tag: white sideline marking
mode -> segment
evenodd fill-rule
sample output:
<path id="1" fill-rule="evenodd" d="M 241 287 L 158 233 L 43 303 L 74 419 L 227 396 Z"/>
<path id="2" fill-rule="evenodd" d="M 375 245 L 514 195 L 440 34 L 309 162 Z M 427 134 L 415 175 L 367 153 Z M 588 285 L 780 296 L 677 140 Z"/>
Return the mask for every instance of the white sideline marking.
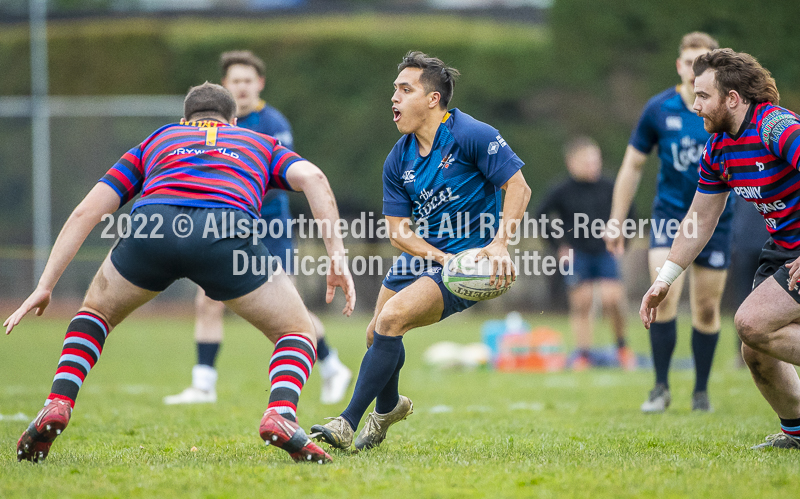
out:
<path id="1" fill-rule="evenodd" d="M 24 414 L 20 412 L 19 413 L 12 415 L 6 415 L 0 414 L 0 421 L 28 421 L 30 418 Z"/>

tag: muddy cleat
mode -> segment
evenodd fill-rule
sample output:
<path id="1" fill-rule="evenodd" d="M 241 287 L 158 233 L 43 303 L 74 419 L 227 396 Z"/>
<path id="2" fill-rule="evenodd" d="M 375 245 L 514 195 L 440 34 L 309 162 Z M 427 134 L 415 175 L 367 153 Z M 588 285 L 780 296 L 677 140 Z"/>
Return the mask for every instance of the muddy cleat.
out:
<path id="1" fill-rule="evenodd" d="M 710 402 L 707 391 L 702 392 L 697 392 L 693 393 L 692 400 L 692 411 L 714 412 Z"/>
<path id="2" fill-rule="evenodd" d="M 770 447 L 784 449 L 800 449 L 800 439 L 791 436 L 784 433 L 770 435 L 765 438 L 765 442 L 751 447 L 754 450 L 766 448 Z"/>
<path id="3" fill-rule="evenodd" d="M 671 402 L 671 398 L 669 390 L 664 384 L 658 384 L 650 391 L 648 400 L 641 405 L 641 411 L 645 413 L 660 413 L 665 411 L 669 406 Z"/>
<path id="4" fill-rule="evenodd" d="M 51 444 L 66 427 L 71 416 L 72 408 L 68 401 L 60 399 L 55 399 L 42 409 L 21 436 L 17 445 L 17 461 L 25 460 L 35 462 L 43 461 L 47 457 Z"/>
<path id="5" fill-rule="evenodd" d="M 273 409 L 267 409 L 261 421 L 259 431 L 261 437 L 267 445 L 273 445 L 288 452 L 295 462 L 314 462 L 321 464 L 332 462 L 331 457 L 317 445 L 310 440 L 302 428 L 296 423 L 287 419 Z"/>
<path id="6" fill-rule="evenodd" d="M 311 427 L 312 435 L 316 440 L 320 440 L 338 449 L 347 449 L 352 443 L 354 435 L 354 431 L 343 417 L 339 416 L 334 418 L 326 418 L 332 420 L 324 425 L 315 425 Z"/>
<path id="7" fill-rule="evenodd" d="M 390 426 L 405 419 L 413 413 L 413 404 L 411 400 L 404 396 L 400 395 L 398 402 L 394 409 L 390 412 L 386 414 L 379 414 L 374 411 L 369 414 L 364 427 L 356 439 L 355 446 L 358 451 L 377 447 L 386 437 L 386 433 Z"/>

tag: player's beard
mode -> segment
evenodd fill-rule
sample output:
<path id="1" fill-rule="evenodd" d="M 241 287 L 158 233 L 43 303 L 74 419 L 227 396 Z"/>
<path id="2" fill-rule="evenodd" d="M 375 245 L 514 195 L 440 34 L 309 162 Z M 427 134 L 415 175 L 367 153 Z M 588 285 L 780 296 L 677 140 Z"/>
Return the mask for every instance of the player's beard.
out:
<path id="1" fill-rule="evenodd" d="M 722 133 L 726 132 L 731 133 L 735 133 L 734 126 L 734 119 L 732 114 L 727 109 L 721 101 L 718 106 L 710 113 L 704 116 L 704 128 L 709 133 Z"/>

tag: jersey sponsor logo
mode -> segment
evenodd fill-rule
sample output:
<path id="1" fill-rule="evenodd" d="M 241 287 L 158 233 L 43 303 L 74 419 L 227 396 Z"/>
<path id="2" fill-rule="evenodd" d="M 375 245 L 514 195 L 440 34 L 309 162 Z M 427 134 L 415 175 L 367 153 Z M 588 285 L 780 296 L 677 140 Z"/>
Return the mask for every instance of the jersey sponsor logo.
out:
<path id="1" fill-rule="evenodd" d="M 764 163 L 760 162 L 756 162 L 756 166 L 757 166 L 759 172 L 763 171 L 765 167 Z"/>
<path id="2" fill-rule="evenodd" d="M 401 177 L 404 180 L 403 185 L 415 181 L 415 170 L 407 170 L 405 171 L 404 171 Z"/>
<path id="3" fill-rule="evenodd" d="M 438 168 L 445 168 L 445 169 L 449 168 L 452 164 L 455 158 L 454 159 L 453 153 L 449 154 L 442 160 L 438 166 Z"/>
<path id="4" fill-rule="evenodd" d="M 421 201 L 414 201 L 418 219 L 426 219 L 435 209 L 440 207 L 446 203 L 459 199 L 459 195 L 453 193 L 451 187 L 446 187 L 435 194 L 430 190 L 423 189 L 420 195 Z"/>
<path id="5" fill-rule="evenodd" d="M 762 186 L 744 186 L 740 187 L 734 187 L 733 189 L 735 193 L 742 197 L 746 199 L 761 199 L 762 197 L 760 190 Z"/>
<path id="6" fill-rule="evenodd" d="M 777 211 L 785 209 L 786 207 L 782 200 L 778 200 L 771 203 L 754 203 L 755 208 L 762 214 L 766 214 Z"/>
<path id="7" fill-rule="evenodd" d="M 698 164 L 702 155 L 704 144 L 698 144 L 695 139 L 689 136 L 684 136 L 679 143 L 674 142 L 670 145 L 673 159 L 673 165 L 676 170 L 682 172 L 688 170 L 690 166 Z"/>
<path id="8" fill-rule="evenodd" d="M 768 146 L 766 147 L 771 147 L 774 143 L 779 141 L 781 134 L 790 126 L 800 123 L 796 117 L 790 114 L 781 112 L 773 112 L 762 122 L 761 136 L 762 142 Z"/>
<path id="9" fill-rule="evenodd" d="M 495 141 L 490 143 L 488 149 L 488 153 L 489 155 L 493 155 L 497 153 L 499 151 L 500 147 L 499 143 Z"/>
<path id="10" fill-rule="evenodd" d="M 497 134 L 496 139 L 502 148 L 507 146 L 507 142 L 500 136 L 502 135 L 498 135 Z"/>
<path id="11" fill-rule="evenodd" d="M 682 130 L 682 118 L 679 116 L 666 116 L 666 128 L 669 130 Z"/>

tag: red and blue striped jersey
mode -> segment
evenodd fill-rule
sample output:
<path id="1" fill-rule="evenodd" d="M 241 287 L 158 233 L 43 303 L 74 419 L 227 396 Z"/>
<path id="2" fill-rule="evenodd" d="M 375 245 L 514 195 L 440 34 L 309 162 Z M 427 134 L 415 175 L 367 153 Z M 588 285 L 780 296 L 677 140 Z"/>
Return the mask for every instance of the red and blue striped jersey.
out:
<path id="1" fill-rule="evenodd" d="M 100 180 L 113 188 L 121 197 L 120 208 L 141 191 L 142 195 L 135 203 L 131 211 L 148 204 L 161 204 L 213 208 L 238 208 L 257 218 L 265 195 L 269 188 L 292 190 L 286 178 L 289 166 L 303 158 L 281 144 L 275 138 L 235 126 L 209 120 L 167 125 L 157 130 L 141 143 L 126 153 Z"/>
<path id="2" fill-rule="evenodd" d="M 724 133 L 713 135 L 705 146 L 700 164 L 701 168 L 698 191 L 707 194 L 716 194 L 733 190 L 736 194 L 753 203 L 758 211 L 763 215 L 767 228 L 776 244 L 787 249 L 800 248 L 800 136 L 800 117 L 787 109 L 766 102 L 750 106 L 740 129 L 735 135 Z"/>

